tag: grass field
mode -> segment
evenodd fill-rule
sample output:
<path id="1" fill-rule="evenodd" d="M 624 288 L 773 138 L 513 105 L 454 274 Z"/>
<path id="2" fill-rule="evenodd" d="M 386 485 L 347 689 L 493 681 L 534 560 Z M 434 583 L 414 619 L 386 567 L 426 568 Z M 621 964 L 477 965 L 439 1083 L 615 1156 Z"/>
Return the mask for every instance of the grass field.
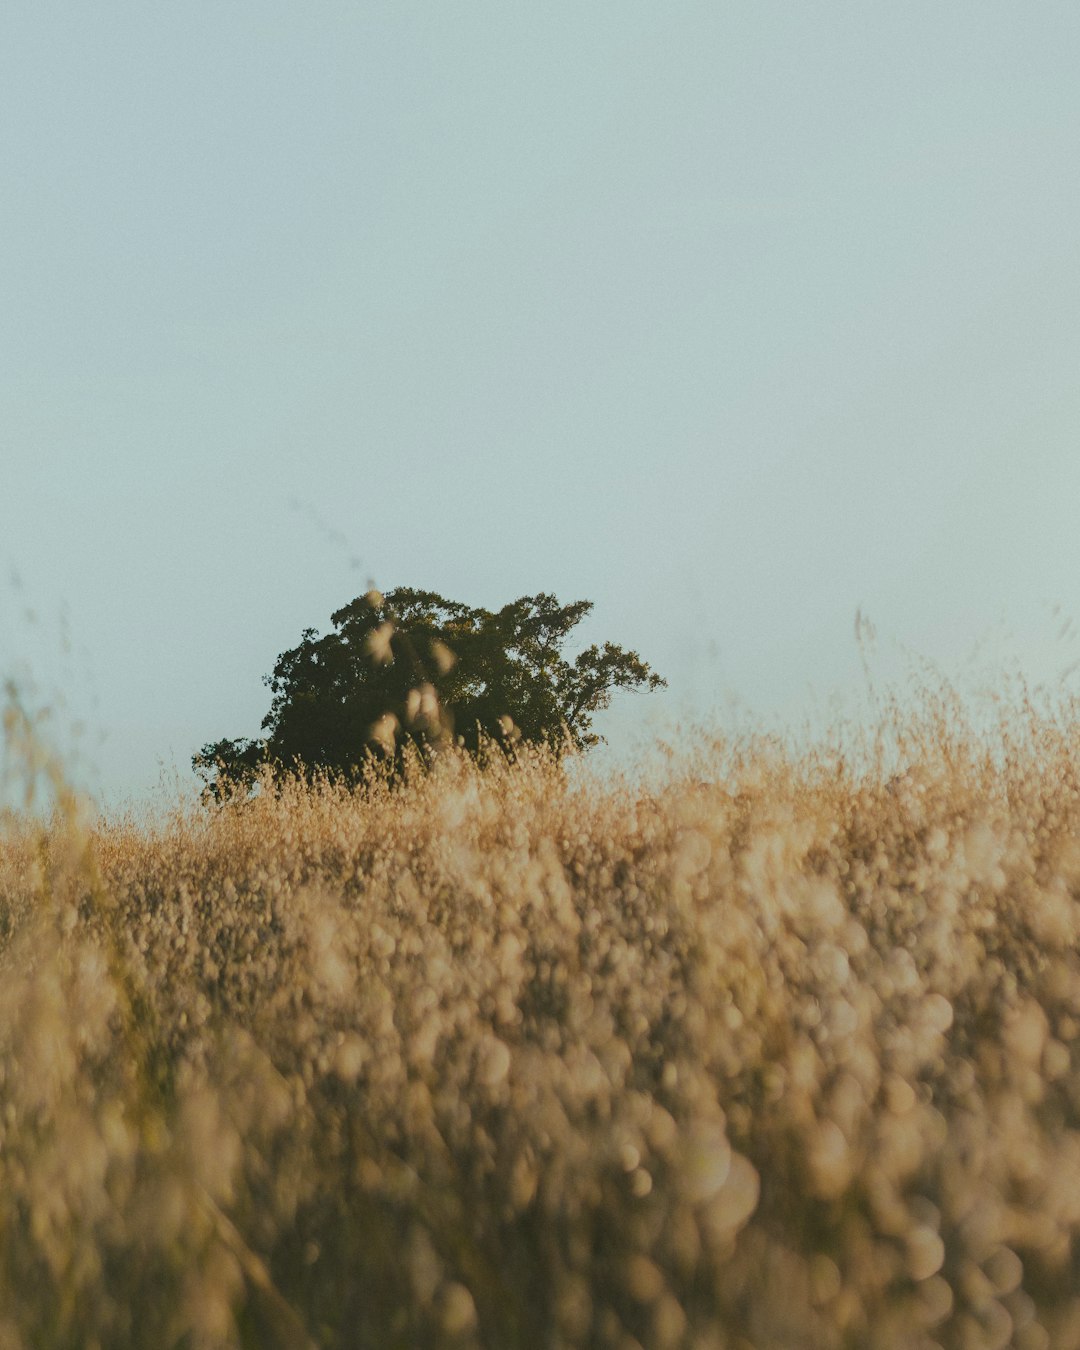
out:
<path id="1" fill-rule="evenodd" d="M 630 1350 L 868 1347 L 1080 1348 L 1080 745 L 1071 708 L 1036 712 L 1021 702 L 980 733 L 944 698 L 893 714 L 881 746 L 788 749 L 767 739 L 673 754 L 665 771 L 609 783 L 529 757 L 513 768 L 447 757 L 403 788 L 299 787 L 214 811 L 181 808 L 155 822 L 86 820 L 64 795 L 50 824 L 10 813 L 0 837 L 0 1350 L 63 1347 L 609 1347 Z M 8 738 L 29 744 L 14 712 Z"/>

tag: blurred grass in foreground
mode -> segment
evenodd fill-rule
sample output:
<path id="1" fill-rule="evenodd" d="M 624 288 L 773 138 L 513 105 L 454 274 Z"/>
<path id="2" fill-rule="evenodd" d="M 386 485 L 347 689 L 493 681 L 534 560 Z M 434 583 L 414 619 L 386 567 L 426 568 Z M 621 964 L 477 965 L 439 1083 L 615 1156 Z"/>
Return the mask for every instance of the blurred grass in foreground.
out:
<path id="1" fill-rule="evenodd" d="M 768 739 L 673 752 L 663 774 L 601 783 L 529 753 L 514 767 L 449 755 L 399 789 L 373 779 L 362 791 L 294 785 L 214 812 L 185 807 L 152 822 L 87 818 L 16 704 L 6 718 L 9 749 L 51 784 L 57 807 L 49 822 L 9 812 L 0 831 L 0 1349 L 70 1347 L 660 1347 L 1020 1347 L 1080 1347 L 1080 763 L 1075 707 L 1014 699 L 978 731 L 948 696 L 929 696 L 909 715 L 892 704 L 879 738 L 794 750 Z"/>

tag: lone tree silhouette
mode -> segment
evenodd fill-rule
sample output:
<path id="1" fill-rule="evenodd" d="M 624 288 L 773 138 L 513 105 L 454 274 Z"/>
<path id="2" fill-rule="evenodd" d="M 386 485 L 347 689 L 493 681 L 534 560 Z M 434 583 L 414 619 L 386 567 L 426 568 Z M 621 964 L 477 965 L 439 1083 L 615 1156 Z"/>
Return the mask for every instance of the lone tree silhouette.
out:
<path id="1" fill-rule="evenodd" d="M 475 755 L 486 741 L 510 750 L 519 742 L 545 744 L 557 753 L 594 746 L 601 738 L 591 730 L 593 713 L 607 707 L 615 689 L 659 688 L 666 683 L 636 654 L 609 642 L 588 647 L 571 662 L 562 653 L 568 636 L 594 606 L 584 599 L 564 606 L 550 593 L 523 597 L 493 612 L 450 601 L 432 592 L 400 587 L 384 595 L 372 590 L 331 615 L 334 631 L 320 637 L 314 629 L 303 630 L 300 645 L 281 654 L 266 682 L 272 693 L 271 707 L 262 722 L 263 739 L 225 739 L 204 745 L 191 762 L 206 784 L 205 795 L 214 801 L 250 788 L 267 766 L 273 774 L 322 770 L 355 781 L 373 758 L 399 772 L 410 744 L 426 759 L 454 740 Z"/>

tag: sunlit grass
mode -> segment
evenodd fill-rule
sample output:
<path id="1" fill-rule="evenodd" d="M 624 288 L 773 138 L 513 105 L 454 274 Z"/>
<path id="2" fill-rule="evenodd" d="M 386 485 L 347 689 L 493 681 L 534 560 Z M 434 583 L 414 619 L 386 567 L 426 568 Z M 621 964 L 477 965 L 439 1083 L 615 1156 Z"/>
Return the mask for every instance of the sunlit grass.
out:
<path id="1" fill-rule="evenodd" d="M 215 811 L 182 806 L 151 821 L 85 817 L 18 710 L 8 716 L 8 741 L 53 784 L 54 816 L 8 815 L 0 840 L 0 1347 L 430 1346 L 543 1347 L 1080 1347 L 1080 747 L 1072 706 L 1036 707 L 1021 693 L 976 726 L 946 690 L 910 711 L 887 699 L 877 733 L 795 748 L 773 737 L 676 749 L 651 773 L 605 781 L 537 754 L 482 766 L 449 753 L 400 788 L 373 779 L 363 790 L 294 784 Z"/>

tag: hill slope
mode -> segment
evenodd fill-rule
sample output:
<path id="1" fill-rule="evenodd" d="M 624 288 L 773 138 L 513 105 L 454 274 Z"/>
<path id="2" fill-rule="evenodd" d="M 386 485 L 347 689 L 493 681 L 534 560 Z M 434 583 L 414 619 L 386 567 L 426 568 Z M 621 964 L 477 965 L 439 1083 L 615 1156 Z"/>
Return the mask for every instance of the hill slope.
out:
<path id="1" fill-rule="evenodd" d="M 931 717 L 900 736 L 905 773 L 855 772 L 841 756 L 749 744 L 652 788 L 574 780 L 540 757 L 511 768 L 452 760 L 406 787 L 352 795 L 325 785 L 154 825 L 9 822 L 0 848 L 0 1347 L 126 1346 L 863 1347 L 1080 1346 L 1080 763 L 1068 724 L 1036 719 L 987 746 Z"/>

